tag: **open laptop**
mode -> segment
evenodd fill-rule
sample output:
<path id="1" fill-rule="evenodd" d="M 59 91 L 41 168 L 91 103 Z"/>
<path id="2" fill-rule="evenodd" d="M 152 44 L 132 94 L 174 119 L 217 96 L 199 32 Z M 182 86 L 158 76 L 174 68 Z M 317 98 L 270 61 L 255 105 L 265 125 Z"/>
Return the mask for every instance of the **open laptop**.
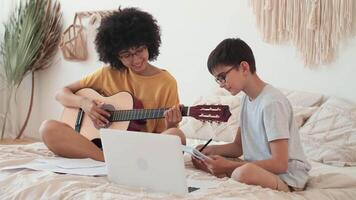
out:
<path id="1" fill-rule="evenodd" d="M 100 131 L 106 165 L 107 165 L 108 177 L 110 181 L 120 184 L 138 187 L 142 187 L 153 191 L 170 193 L 179 195 L 183 195 L 187 194 L 188 190 L 186 179 L 186 174 L 183 157 L 180 139 L 176 136 L 119 130 L 107 129 L 101 129 Z"/>

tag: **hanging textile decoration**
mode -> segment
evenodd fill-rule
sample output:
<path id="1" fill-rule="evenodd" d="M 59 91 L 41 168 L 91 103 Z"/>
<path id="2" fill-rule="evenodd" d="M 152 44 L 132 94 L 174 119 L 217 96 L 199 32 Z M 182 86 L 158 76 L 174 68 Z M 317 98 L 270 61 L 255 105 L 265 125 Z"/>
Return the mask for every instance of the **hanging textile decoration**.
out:
<path id="1" fill-rule="evenodd" d="M 256 16 L 257 25 L 262 34 L 263 40 L 269 43 L 277 44 L 282 42 L 291 41 L 297 48 L 304 60 L 304 64 L 309 67 L 315 67 L 321 64 L 327 64 L 331 62 L 335 59 L 336 52 L 340 40 L 345 39 L 350 37 L 352 33 L 352 7 L 353 0 L 265 0 L 250 0 L 250 3 Z"/>
<path id="2" fill-rule="evenodd" d="M 64 59 L 69 60 L 78 61 L 82 61 L 87 60 L 88 56 L 87 43 L 87 37 L 85 31 L 85 27 L 82 22 L 82 19 L 89 18 L 89 25 L 93 25 L 101 21 L 101 18 L 111 14 L 115 10 L 111 10 L 107 11 L 92 11 L 76 12 L 73 23 L 62 33 L 60 45 L 59 45 L 63 55 Z"/>

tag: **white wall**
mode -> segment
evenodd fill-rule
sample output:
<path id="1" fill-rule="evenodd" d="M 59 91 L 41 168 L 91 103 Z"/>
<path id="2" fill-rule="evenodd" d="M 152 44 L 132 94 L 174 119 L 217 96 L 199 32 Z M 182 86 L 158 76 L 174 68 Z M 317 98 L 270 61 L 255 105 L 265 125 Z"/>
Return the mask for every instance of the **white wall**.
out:
<path id="1" fill-rule="evenodd" d="M 138 7 L 153 14 L 160 24 L 162 32 L 162 42 L 161 53 L 154 65 L 167 69 L 176 77 L 179 87 L 181 102 L 187 105 L 191 104 L 199 96 L 208 94 L 217 86 L 207 70 L 206 61 L 211 50 L 222 40 L 229 37 L 239 37 L 246 41 L 252 48 L 256 56 L 258 74 L 266 81 L 278 87 L 321 93 L 342 97 L 356 102 L 356 88 L 354 79 L 356 58 L 356 39 L 354 38 L 341 45 L 337 60 L 332 65 L 322 66 L 314 70 L 303 67 L 303 62 L 295 48 L 289 44 L 281 45 L 270 45 L 262 42 L 255 24 L 255 18 L 247 0 L 227 0 L 223 1 L 203 0 L 192 0 L 171 1 L 149 0 L 144 1 L 134 0 L 117 1 L 113 0 L 98 1 L 94 0 L 61 0 L 66 28 L 71 22 L 75 11 L 106 9 L 113 9 L 119 6 L 126 7 L 131 6 Z M 39 95 L 35 103 L 39 105 L 35 112 L 40 113 L 36 122 L 32 121 L 31 127 L 28 131 L 33 136 L 38 137 L 37 129 L 41 121 L 48 118 L 57 119 L 60 115 L 62 108 L 54 99 L 55 91 L 67 84 L 80 78 L 101 66 L 96 57 L 92 44 L 90 47 L 92 52 L 90 60 L 86 62 L 68 62 L 59 57 L 56 65 L 47 70 L 37 74 L 39 85 Z"/>

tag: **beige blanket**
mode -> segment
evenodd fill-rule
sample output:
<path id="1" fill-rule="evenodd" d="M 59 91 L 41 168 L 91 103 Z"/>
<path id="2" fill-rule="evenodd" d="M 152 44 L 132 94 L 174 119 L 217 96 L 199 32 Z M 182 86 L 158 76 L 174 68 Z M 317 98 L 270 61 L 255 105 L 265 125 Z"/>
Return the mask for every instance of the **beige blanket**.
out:
<path id="1" fill-rule="evenodd" d="M 313 168 L 311 172 L 312 177 L 308 184 L 307 190 L 302 192 L 285 193 L 259 187 L 242 184 L 227 178 L 219 179 L 206 173 L 196 170 L 192 166 L 191 162 L 186 160 L 187 176 L 188 179 L 211 182 L 215 182 L 218 186 L 213 188 L 200 190 L 190 193 L 186 197 L 182 197 L 161 193 L 152 193 L 148 192 L 143 189 L 114 184 L 109 182 L 106 177 L 91 177 L 62 174 L 58 174 L 46 171 L 18 170 L 6 171 L 0 170 L 0 199 L 107 199 L 273 199 L 277 200 L 281 199 L 294 200 L 304 199 L 317 200 L 326 200 L 330 199 L 349 200 L 356 198 L 356 167 L 340 168 L 323 165 L 324 164 L 313 163 Z M 54 156 L 41 142 L 29 145 L 10 146 L 0 145 L 0 168 L 13 165 L 23 164 L 37 158 Z"/>

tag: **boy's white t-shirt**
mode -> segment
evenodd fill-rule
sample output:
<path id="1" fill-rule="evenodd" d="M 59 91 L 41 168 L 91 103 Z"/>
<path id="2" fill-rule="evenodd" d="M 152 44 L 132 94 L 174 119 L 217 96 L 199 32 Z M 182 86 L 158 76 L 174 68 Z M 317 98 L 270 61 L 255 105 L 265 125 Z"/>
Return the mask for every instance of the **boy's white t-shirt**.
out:
<path id="1" fill-rule="evenodd" d="M 270 85 L 266 85 L 258 96 L 254 100 L 250 100 L 246 94 L 242 100 L 241 120 L 240 124 L 243 154 L 246 161 L 251 161 L 266 160 L 272 158 L 269 142 L 280 139 L 288 139 L 288 155 L 289 157 L 287 173 L 277 175 L 285 182 L 292 187 L 301 188 L 303 189 L 309 177 L 308 172 L 311 167 L 307 160 L 301 145 L 298 130 L 294 120 L 292 107 L 287 98 L 277 89 Z"/>

